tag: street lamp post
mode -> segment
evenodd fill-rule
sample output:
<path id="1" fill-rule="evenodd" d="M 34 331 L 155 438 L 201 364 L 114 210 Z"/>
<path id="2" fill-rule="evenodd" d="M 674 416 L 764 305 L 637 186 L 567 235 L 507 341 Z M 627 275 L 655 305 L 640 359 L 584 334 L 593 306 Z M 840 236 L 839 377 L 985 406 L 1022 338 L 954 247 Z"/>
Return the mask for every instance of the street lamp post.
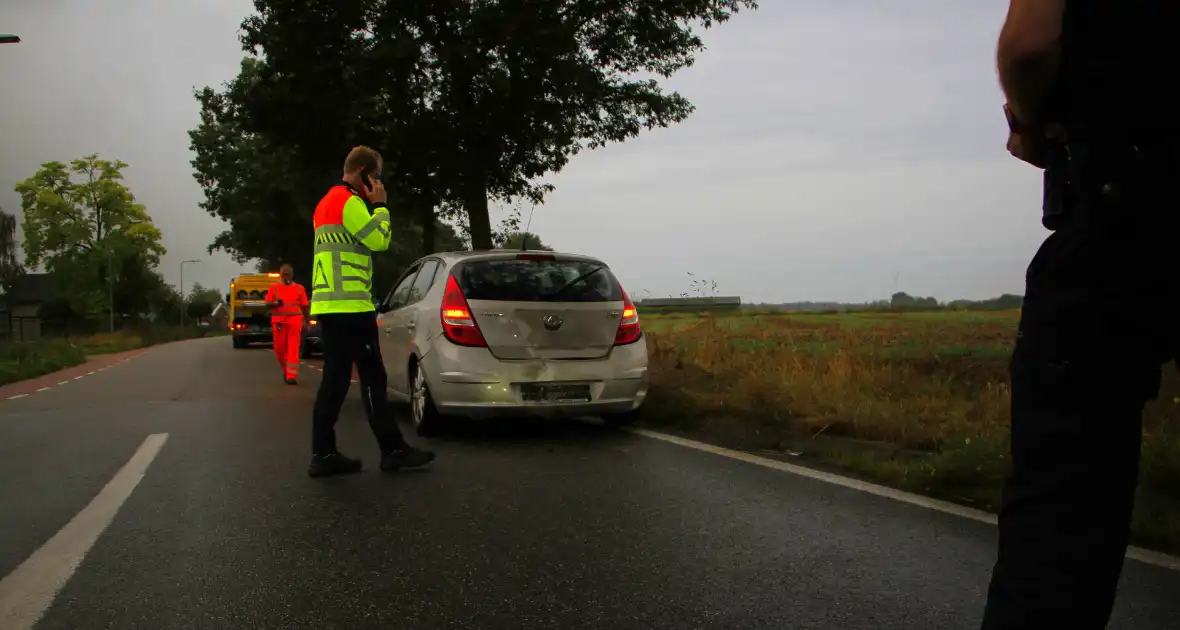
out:
<path id="1" fill-rule="evenodd" d="M 184 321 L 186 301 L 186 297 L 184 291 L 184 265 L 192 263 L 199 263 L 202 261 L 196 260 L 185 260 L 180 263 L 180 292 L 182 300 L 180 319 L 180 324 L 183 329 Z"/>

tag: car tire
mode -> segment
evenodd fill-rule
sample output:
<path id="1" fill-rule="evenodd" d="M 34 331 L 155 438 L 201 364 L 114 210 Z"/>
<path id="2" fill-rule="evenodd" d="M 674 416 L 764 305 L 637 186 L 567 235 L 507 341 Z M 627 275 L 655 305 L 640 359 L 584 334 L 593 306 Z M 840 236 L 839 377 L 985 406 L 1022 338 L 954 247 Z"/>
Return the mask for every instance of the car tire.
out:
<path id="1" fill-rule="evenodd" d="M 416 361 L 410 363 L 409 369 L 410 393 L 410 413 L 417 435 L 424 437 L 431 437 L 439 435 L 446 426 L 446 418 L 439 413 L 436 408 L 423 372 Z"/>
<path id="2" fill-rule="evenodd" d="M 233 336 L 232 340 L 234 349 L 241 349 L 245 346 L 242 342 L 237 336 Z"/>
<path id="3" fill-rule="evenodd" d="M 311 359 L 312 353 L 308 344 L 304 341 L 301 345 L 300 352 L 300 358 L 305 359 Z"/>
<path id="4" fill-rule="evenodd" d="M 640 417 L 640 409 L 614 414 L 606 414 L 601 417 L 604 426 L 612 428 L 621 428 L 633 425 L 637 423 Z"/>

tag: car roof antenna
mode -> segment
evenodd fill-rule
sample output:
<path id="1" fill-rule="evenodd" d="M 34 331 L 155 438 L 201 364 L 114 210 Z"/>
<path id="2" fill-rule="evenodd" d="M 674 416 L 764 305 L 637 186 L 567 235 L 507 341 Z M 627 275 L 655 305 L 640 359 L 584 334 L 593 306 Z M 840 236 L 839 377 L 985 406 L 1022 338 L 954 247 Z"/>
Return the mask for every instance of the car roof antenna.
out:
<path id="1" fill-rule="evenodd" d="M 527 247 L 528 239 L 530 233 L 529 230 L 531 226 L 531 222 L 535 208 L 536 204 L 534 203 L 531 208 L 529 217 L 526 223 L 526 228 L 524 233 L 522 236 L 521 251 L 527 251 Z"/>

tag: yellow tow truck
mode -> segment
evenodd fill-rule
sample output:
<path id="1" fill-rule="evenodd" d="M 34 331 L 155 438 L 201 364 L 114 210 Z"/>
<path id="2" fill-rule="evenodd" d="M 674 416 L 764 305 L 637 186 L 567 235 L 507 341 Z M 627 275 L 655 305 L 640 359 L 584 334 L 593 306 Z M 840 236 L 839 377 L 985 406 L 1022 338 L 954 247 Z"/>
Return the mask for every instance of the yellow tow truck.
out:
<path id="1" fill-rule="evenodd" d="M 266 296 L 270 286 L 278 280 L 281 275 L 277 272 L 241 274 L 231 281 L 227 302 L 228 306 L 228 324 L 233 340 L 233 347 L 237 349 L 244 348 L 253 343 L 263 342 L 268 343 L 273 342 L 270 313 L 266 305 Z M 320 328 L 316 319 L 310 319 L 306 327 L 301 345 L 301 355 L 306 358 L 321 350 Z"/>

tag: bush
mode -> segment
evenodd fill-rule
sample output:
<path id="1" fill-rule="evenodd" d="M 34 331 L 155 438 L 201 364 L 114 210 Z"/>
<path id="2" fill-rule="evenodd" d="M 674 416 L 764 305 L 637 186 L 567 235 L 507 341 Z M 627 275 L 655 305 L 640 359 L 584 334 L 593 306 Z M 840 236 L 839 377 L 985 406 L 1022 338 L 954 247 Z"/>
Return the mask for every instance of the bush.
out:
<path id="1" fill-rule="evenodd" d="M 33 378 L 84 363 L 87 357 L 82 349 L 63 340 L 49 340 L 33 342 L 5 343 L 0 344 L 0 385 Z"/>

